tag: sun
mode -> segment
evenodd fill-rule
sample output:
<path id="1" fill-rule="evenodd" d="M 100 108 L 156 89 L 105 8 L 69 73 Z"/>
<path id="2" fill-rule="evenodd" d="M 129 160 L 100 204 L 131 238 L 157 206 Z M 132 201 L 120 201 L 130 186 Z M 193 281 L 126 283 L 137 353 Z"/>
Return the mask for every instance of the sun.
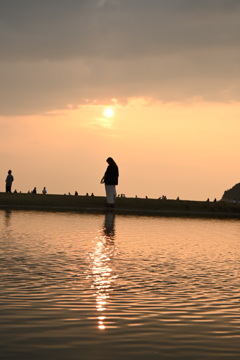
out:
<path id="1" fill-rule="evenodd" d="M 111 117 L 115 114 L 114 113 L 113 109 L 108 107 L 109 108 L 105 108 L 104 113 L 105 116 L 107 117 Z"/>

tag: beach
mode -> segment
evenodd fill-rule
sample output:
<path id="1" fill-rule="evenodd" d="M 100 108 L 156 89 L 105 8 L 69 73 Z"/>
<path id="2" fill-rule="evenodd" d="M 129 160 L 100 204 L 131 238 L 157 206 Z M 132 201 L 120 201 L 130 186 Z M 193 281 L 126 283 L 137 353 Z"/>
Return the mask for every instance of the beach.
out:
<path id="1" fill-rule="evenodd" d="M 114 208 L 105 208 L 106 201 L 104 196 L 62 195 L 55 195 L 51 194 L 45 195 L 41 194 L 7 193 L 0 193 L 0 209 L 19 210 L 61 211 L 83 212 L 94 213 L 103 213 L 107 211 L 113 211 L 117 214 L 145 215 L 158 216 L 191 216 L 240 218 L 240 207 L 239 203 L 233 203 L 221 201 L 214 202 L 206 201 L 172 200 L 136 198 L 118 197 Z"/>

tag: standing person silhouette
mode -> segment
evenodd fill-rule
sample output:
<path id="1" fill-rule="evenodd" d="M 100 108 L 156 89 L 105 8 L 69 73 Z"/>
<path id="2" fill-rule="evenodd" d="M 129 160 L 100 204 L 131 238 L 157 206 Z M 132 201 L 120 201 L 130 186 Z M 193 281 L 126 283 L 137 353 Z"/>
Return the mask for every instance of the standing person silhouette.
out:
<path id="1" fill-rule="evenodd" d="M 114 160 L 110 157 L 105 161 L 109 164 L 104 175 L 102 179 L 101 178 L 101 183 L 105 184 L 106 195 L 107 205 L 109 207 L 114 207 L 114 205 L 116 198 L 116 185 L 118 185 L 118 181 L 119 173 L 118 167 Z"/>
<path id="2" fill-rule="evenodd" d="M 8 174 L 6 178 L 6 191 L 7 193 L 11 193 L 12 182 L 14 181 L 14 177 L 13 177 L 11 169 L 10 171 L 9 169 Z"/>

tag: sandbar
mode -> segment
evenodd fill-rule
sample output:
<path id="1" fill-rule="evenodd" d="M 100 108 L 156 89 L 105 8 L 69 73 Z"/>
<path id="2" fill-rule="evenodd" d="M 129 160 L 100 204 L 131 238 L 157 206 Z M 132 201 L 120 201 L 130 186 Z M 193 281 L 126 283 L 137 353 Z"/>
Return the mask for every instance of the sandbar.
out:
<path id="1" fill-rule="evenodd" d="M 5 193 L 0 193 L 0 209 L 15 210 L 26 210 L 75 212 L 104 213 L 107 211 L 113 211 L 117 214 L 152 216 L 177 216 L 200 217 L 235 218 L 240 218 L 240 204 L 221 201 L 214 202 L 206 201 L 172 200 L 153 199 L 120 197 L 116 199 L 115 207 L 110 209 L 106 207 L 106 201 L 104 196 L 66 195 L 43 194 Z"/>

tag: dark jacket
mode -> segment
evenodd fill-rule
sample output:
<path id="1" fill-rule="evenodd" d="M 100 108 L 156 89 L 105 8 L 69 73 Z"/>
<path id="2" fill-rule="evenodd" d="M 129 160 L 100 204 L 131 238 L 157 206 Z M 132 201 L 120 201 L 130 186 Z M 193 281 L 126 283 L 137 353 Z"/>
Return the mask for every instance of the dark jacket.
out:
<path id="1" fill-rule="evenodd" d="M 108 165 L 108 166 L 104 176 L 104 183 L 107 185 L 118 185 L 118 179 L 119 175 L 118 166 L 113 164 L 112 164 Z"/>
<path id="2" fill-rule="evenodd" d="M 6 178 L 6 184 L 7 186 L 11 186 L 13 181 L 14 181 L 14 177 L 10 174 L 8 174 Z"/>

